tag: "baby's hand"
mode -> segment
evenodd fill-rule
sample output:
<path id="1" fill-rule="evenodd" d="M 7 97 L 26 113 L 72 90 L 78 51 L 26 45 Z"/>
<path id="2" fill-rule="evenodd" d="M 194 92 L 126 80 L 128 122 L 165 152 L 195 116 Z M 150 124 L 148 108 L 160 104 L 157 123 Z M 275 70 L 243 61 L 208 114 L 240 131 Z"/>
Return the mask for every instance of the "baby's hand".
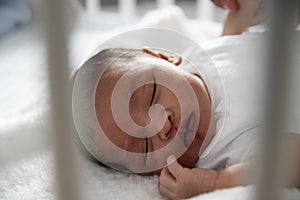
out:
<path id="1" fill-rule="evenodd" d="M 233 12 L 229 12 L 224 24 L 224 27 L 222 35 L 231 35 L 240 34 L 247 30 L 250 26 L 253 26 L 261 23 L 267 19 L 268 15 L 267 8 L 268 4 L 268 0 L 238 0 L 239 5 L 239 9 Z"/>
<path id="2" fill-rule="evenodd" d="M 168 166 L 164 168 L 161 172 L 159 181 L 158 186 L 159 191 L 163 198 L 168 199 L 180 199 L 187 198 L 203 193 L 209 192 L 214 190 L 218 175 L 217 171 L 207 169 L 199 168 L 195 168 L 191 169 L 182 167 L 176 160 L 175 156 L 170 156 L 167 160 Z"/>

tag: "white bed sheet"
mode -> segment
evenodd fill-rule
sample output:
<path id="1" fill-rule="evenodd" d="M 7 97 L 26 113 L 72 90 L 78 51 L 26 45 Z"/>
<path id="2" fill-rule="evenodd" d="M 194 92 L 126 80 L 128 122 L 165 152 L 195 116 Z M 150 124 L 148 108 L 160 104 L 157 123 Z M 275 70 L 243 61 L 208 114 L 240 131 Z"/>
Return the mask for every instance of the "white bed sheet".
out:
<path id="1" fill-rule="evenodd" d="M 33 29 L 21 31 L 10 36 L 6 39 L 0 41 L 0 142 L 0 199 L 55 199 L 53 180 L 54 167 L 53 156 L 49 148 L 49 122 L 47 113 L 49 109 L 49 97 L 47 91 L 47 75 L 45 47 L 39 34 Z M 125 174 L 101 167 L 91 162 L 82 162 L 82 178 L 81 183 L 84 189 L 85 199 L 161 199 L 157 189 L 157 176 L 151 177 L 144 177 Z M 157 27 L 173 29 L 188 34 L 200 43 L 219 35 L 221 25 L 211 22 L 187 20 L 179 8 L 174 7 L 170 9 L 151 12 L 136 24 L 129 27 Z M 73 32 L 70 42 L 70 61 L 72 70 L 79 66 L 103 40 L 113 34 L 124 30 L 124 27 L 107 32 L 103 32 L 96 29 L 79 29 Z M 252 191 L 251 187 L 241 187 L 216 192 L 198 197 L 197 199 L 249 199 Z"/>

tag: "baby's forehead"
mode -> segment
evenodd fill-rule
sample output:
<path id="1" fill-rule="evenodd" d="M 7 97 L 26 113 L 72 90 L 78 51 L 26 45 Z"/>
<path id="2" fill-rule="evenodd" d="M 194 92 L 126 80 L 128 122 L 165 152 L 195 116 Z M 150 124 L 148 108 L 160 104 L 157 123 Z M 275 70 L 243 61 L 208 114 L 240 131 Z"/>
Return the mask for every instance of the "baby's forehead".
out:
<path id="1" fill-rule="evenodd" d="M 142 56 L 134 58 L 130 58 L 129 57 L 127 61 L 123 60 L 117 61 L 109 66 L 105 71 L 101 77 L 100 76 L 99 82 L 102 80 L 109 82 L 114 82 L 118 81 L 124 76 L 128 77 L 128 79 L 133 81 L 137 79 L 141 79 L 146 78 L 152 75 L 152 71 L 154 67 L 155 68 L 159 66 L 165 65 L 168 63 L 161 62 L 159 61 L 160 59 L 152 57 L 145 55 L 146 56 Z M 110 80 L 112 81 L 107 81 Z"/>
<path id="2" fill-rule="evenodd" d="M 109 79 L 114 80 L 118 79 L 126 73 L 130 71 L 135 71 L 137 67 L 142 65 L 142 64 L 139 58 L 144 56 L 140 56 L 138 57 L 129 57 L 123 58 L 125 57 L 120 58 L 116 58 L 113 62 L 108 64 L 110 66 L 99 66 L 105 68 L 105 70 L 99 79 L 99 82 L 102 78 L 102 80 Z"/>
<path id="3" fill-rule="evenodd" d="M 110 69 L 105 72 L 104 76 L 100 77 L 99 80 L 96 91 L 96 96 L 95 101 L 96 110 L 98 110 L 102 107 L 101 111 L 106 108 L 110 105 L 112 96 L 115 95 L 120 95 L 124 92 L 124 95 L 132 94 L 139 88 L 147 84 L 154 83 L 154 77 L 153 68 L 154 64 L 153 59 L 137 59 L 130 63 L 116 63 L 108 68 Z"/>

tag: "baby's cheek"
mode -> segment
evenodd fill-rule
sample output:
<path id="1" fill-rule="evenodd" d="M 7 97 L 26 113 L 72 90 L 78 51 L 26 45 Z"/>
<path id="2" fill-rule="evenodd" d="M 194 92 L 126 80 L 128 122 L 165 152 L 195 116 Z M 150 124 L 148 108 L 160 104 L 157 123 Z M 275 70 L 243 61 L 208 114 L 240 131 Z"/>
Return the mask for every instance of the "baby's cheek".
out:
<path id="1" fill-rule="evenodd" d="M 168 108 L 173 107 L 171 108 L 175 108 L 179 107 L 179 104 L 177 96 L 175 95 L 173 91 L 165 87 L 161 87 L 160 97 L 159 100 L 161 101 L 157 102 L 161 104 L 165 107 Z"/>

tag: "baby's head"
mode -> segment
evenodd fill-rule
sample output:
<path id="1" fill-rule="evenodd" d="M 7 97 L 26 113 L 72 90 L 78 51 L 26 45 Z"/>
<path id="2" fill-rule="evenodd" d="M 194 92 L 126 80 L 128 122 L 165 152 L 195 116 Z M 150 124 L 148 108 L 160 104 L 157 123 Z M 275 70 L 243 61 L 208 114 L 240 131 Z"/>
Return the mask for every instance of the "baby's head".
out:
<path id="1" fill-rule="evenodd" d="M 186 167 L 193 167 L 198 159 L 200 150 L 208 130 L 211 119 L 211 111 L 210 98 L 206 86 L 201 77 L 181 70 L 181 57 L 176 55 L 147 49 L 107 49 L 100 52 L 87 61 L 77 73 L 73 90 L 73 110 L 76 127 L 81 140 L 85 147 L 96 159 L 112 167 L 121 166 L 131 172 L 152 174 L 158 173 L 165 164 L 168 156 L 173 154 L 177 156 L 179 163 Z"/>

